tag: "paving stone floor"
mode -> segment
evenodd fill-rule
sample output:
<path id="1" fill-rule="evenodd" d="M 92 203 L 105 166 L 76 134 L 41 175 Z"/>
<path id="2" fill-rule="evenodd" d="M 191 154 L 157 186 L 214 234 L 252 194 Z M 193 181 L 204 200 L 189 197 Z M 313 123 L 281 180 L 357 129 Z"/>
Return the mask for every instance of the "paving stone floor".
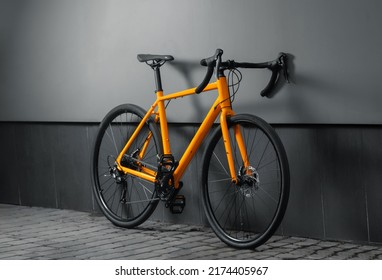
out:
<path id="1" fill-rule="evenodd" d="M 147 259 L 209 259 L 213 260 L 220 259 L 336 259 L 344 260 L 349 259 L 382 259 L 382 245 L 370 245 L 318 240 L 308 238 L 277 236 L 272 237 L 266 244 L 254 250 L 239 250 L 229 247 L 222 243 L 208 227 L 179 224 L 170 224 L 148 221 L 134 229 L 126 229 L 115 227 L 103 215 L 67 210 L 51 209 L 0 204 L 0 259 L 10 260 L 35 259 L 104 259 L 134 259 L 138 260 Z"/>

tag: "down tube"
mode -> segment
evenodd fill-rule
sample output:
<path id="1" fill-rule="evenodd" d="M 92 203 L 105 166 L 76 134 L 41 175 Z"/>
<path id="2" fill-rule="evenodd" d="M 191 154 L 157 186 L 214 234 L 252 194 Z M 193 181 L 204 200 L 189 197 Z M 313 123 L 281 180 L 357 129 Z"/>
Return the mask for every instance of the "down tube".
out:
<path id="1" fill-rule="evenodd" d="M 216 119 L 221 111 L 220 105 L 218 100 L 216 100 L 207 115 L 196 133 L 187 148 L 179 162 L 179 164 L 173 175 L 174 175 L 176 189 L 179 185 L 179 181 L 193 157 L 197 151 L 203 141 L 210 130 Z"/>

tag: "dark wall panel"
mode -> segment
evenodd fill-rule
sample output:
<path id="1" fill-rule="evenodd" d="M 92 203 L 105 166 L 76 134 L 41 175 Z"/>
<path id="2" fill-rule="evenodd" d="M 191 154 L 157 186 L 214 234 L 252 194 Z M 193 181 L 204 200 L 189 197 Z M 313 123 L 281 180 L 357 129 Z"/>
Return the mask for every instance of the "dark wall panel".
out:
<path id="1" fill-rule="evenodd" d="M 94 207 L 92 199 L 90 172 L 90 142 L 93 137 L 90 133 L 95 133 L 95 126 L 79 125 L 74 124 L 70 125 L 64 124 L 59 125 L 53 124 L 32 124 L 28 123 L 14 124 L 0 124 L 3 132 L 0 143 L 0 156 L 8 160 L 2 161 L 1 176 L 1 202 L 7 203 L 47 207 L 75 209 L 85 211 L 92 211 Z"/>
<path id="2" fill-rule="evenodd" d="M 382 130 L 376 127 L 370 127 L 362 131 L 362 142 L 361 157 L 362 161 L 360 170 L 363 172 L 355 171 L 356 176 L 361 177 L 361 182 L 362 186 L 365 190 L 366 201 L 367 205 L 367 218 L 370 241 L 382 243 L 382 208 L 381 204 L 382 200 Z"/>
<path id="3" fill-rule="evenodd" d="M 291 188 L 290 199 L 285 218 L 278 232 L 285 235 L 304 236 L 326 239 L 350 240 L 370 242 L 382 242 L 382 217 L 380 209 L 380 202 L 382 198 L 381 176 L 382 156 L 382 126 L 332 126 L 276 125 L 276 130 L 279 134 L 285 146 L 289 160 L 291 176 Z M 97 131 L 97 124 L 61 123 L 0 123 L 2 134 L 0 138 L 0 155 L 2 159 L 0 173 L 0 203 L 4 203 L 63 208 L 99 212 L 91 190 L 90 159 L 91 147 Z M 186 207 L 182 215 L 173 215 L 163 205 L 159 205 L 150 219 L 178 223 L 207 224 L 204 213 L 201 197 L 200 178 L 202 170 L 202 147 L 193 160 L 183 178 L 184 186 L 180 193 L 186 195 Z M 175 157 L 179 158 L 185 148 L 185 141 L 189 141 L 197 129 L 197 125 L 179 125 L 171 124 L 170 129 L 170 139 Z"/>
<path id="4" fill-rule="evenodd" d="M 92 128 L 80 125 L 63 125 L 59 126 L 52 126 L 51 129 L 54 129 L 57 136 L 56 146 L 52 147 L 55 167 L 55 173 L 57 193 L 57 202 L 59 208 L 65 208 L 92 211 L 93 205 L 91 199 L 91 179 L 89 175 L 90 169 L 90 153 L 89 140 L 93 138 L 93 135 L 89 135 Z"/>
<path id="5" fill-rule="evenodd" d="M 17 166 L 19 171 L 18 181 L 19 185 L 20 200 L 23 205 L 39 205 L 45 207 L 57 207 L 57 188 L 56 181 L 61 178 L 56 178 L 55 173 L 56 168 L 54 159 L 53 146 L 58 140 L 56 133 L 51 127 L 40 124 L 31 125 L 27 124 L 22 124 L 15 127 L 15 140 L 16 149 L 15 166 Z"/>
<path id="6" fill-rule="evenodd" d="M 317 149 L 317 130 L 313 128 L 301 127 L 291 127 L 277 127 L 277 132 L 281 138 L 287 153 L 290 169 L 291 183 L 289 204 L 283 224 L 284 234 L 289 235 L 299 235 L 317 237 L 325 236 L 323 210 L 323 206 L 322 187 L 320 177 L 322 161 Z"/>
<path id="7" fill-rule="evenodd" d="M 18 167 L 16 156 L 17 147 L 15 141 L 15 126 L 11 124 L 0 124 L 1 131 L 0 138 L 0 198 L 3 203 L 20 204 L 19 182 L 22 172 Z"/>
<path id="8" fill-rule="evenodd" d="M 317 175 L 316 180 L 321 180 L 324 200 L 324 213 L 326 236 L 331 239 L 337 239 L 340 237 L 349 240 L 367 240 L 368 236 L 367 231 L 367 220 L 365 188 L 364 185 L 366 178 L 362 175 L 364 171 L 361 160 L 362 150 L 362 130 L 355 128 L 349 128 L 334 127 L 330 128 L 321 128 L 317 130 L 318 147 L 320 156 L 321 167 Z"/>

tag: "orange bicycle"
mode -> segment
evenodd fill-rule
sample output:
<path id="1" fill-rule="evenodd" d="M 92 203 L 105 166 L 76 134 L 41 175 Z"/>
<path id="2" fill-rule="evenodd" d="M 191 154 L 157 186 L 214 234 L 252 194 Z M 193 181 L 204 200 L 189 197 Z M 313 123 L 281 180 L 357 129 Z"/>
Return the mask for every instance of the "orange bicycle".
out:
<path id="1" fill-rule="evenodd" d="M 239 63 L 232 60 L 222 61 L 223 50 L 218 49 L 214 55 L 201 61 L 202 65 L 207 67 L 206 77 L 198 87 L 164 95 L 160 75 L 160 67 L 175 58 L 169 55 L 138 54 L 138 60 L 147 64 L 154 70 L 156 86 L 156 100 L 147 111 L 133 104 L 123 104 L 111 110 L 101 122 L 95 141 L 92 157 L 93 188 L 96 199 L 104 215 L 115 225 L 130 228 L 143 223 L 154 211 L 159 201 L 163 201 L 172 213 L 181 213 L 185 205 L 185 197 L 179 194 L 183 185 L 181 178 L 199 147 L 211 130 L 202 159 L 203 163 L 201 180 L 202 196 L 205 213 L 212 228 L 218 237 L 227 244 L 239 248 L 254 248 L 266 242 L 274 233 L 280 224 L 286 210 L 289 194 L 289 169 L 286 154 L 280 139 L 272 127 L 260 118 L 249 114 L 235 114 L 231 106 L 242 76 L 237 68 L 265 68 L 272 71 L 271 79 L 260 95 L 268 96 L 276 84 L 282 72 L 287 76 L 287 56 L 281 53 L 276 60 L 262 63 Z M 166 113 L 166 102 L 174 99 L 217 89 L 217 97 L 193 138 L 179 160 L 175 159 L 171 151 Z M 217 81 L 209 83 L 215 70 Z M 224 74 L 229 70 L 228 79 Z"/>

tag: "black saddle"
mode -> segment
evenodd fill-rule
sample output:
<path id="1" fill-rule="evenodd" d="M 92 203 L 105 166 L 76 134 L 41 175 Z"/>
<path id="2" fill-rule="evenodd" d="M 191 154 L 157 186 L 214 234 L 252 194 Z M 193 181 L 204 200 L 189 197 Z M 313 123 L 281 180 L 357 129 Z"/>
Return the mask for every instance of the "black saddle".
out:
<path id="1" fill-rule="evenodd" d="M 161 55 L 143 54 L 139 54 L 138 53 L 137 58 L 140 62 L 145 62 L 152 61 L 156 63 L 164 62 L 169 61 L 175 60 L 174 59 L 174 57 L 170 55 Z"/>

